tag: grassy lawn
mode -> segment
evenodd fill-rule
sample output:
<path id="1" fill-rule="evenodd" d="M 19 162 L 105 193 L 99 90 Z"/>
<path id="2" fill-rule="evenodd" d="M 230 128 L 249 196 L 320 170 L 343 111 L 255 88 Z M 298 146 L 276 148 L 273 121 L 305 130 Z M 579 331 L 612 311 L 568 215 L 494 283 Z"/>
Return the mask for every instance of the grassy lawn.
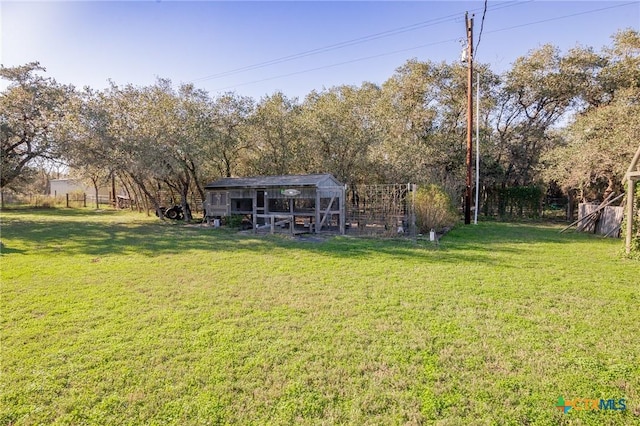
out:
<path id="1" fill-rule="evenodd" d="M 221 230 L 164 223 L 138 214 L 59 209 L 2 211 L 0 424 L 236 424 L 240 425 L 337 424 L 438 424 L 442 425 L 527 424 L 640 424 L 640 262 L 621 259 L 622 242 L 587 235 L 560 234 L 558 225 L 489 223 L 456 228 L 442 240 L 439 248 L 407 242 L 338 237 L 324 242 L 294 241 L 284 237 L 255 237 Z M 625 399 L 627 410 L 570 411 L 565 415 L 554 407 L 558 398 Z"/>

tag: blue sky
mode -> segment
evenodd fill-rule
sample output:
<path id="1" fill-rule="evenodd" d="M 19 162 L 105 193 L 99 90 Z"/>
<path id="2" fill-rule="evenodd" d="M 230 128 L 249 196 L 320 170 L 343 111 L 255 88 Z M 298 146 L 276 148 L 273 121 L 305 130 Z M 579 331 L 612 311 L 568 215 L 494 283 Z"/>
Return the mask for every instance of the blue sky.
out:
<path id="1" fill-rule="evenodd" d="M 206 1 L 192 2 L 167 1 L 73 2 L 0 2 L 1 43 L 0 62 L 7 67 L 37 61 L 47 68 L 47 74 L 59 82 L 102 89 L 112 80 L 118 84 L 151 85 L 157 77 L 170 78 L 174 83 L 191 82 L 215 95 L 230 90 L 257 99 L 280 90 L 288 96 L 302 98 L 311 91 L 343 84 L 360 84 L 365 81 L 381 84 L 408 59 L 452 62 L 460 59 L 461 41 L 465 36 L 464 11 L 475 14 L 475 37 L 479 35 L 484 1 L 469 1 L 419 1 L 399 2 L 377 1 L 338 2 L 293 1 L 231 2 Z M 640 1 L 539 1 L 501 2 L 489 0 L 477 58 L 498 73 L 508 69 L 515 59 L 546 43 L 557 45 L 564 51 L 577 45 L 592 46 L 597 50 L 611 43 L 611 35 L 623 28 L 640 29 Z"/>

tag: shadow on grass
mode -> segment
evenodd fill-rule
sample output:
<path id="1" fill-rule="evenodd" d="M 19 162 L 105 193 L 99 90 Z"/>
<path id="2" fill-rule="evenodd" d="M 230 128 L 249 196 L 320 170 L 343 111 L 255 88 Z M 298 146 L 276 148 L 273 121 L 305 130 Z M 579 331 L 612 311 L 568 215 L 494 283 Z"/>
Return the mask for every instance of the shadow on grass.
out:
<path id="1" fill-rule="evenodd" d="M 13 248 L 7 246 L 3 244 L 0 248 L 0 256 L 2 256 L 10 254 L 23 254 L 27 251 L 26 250 Z"/>
<path id="2" fill-rule="evenodd" d="M 313 242 L 282 236 L 261 236 L 242 234 L 229 230 L 196 225 L 186 226 L 175 222 L 139 221 L 123 216 L 123 223 L 89 220 L 98 216 L 115 216 L 119 212 L 110 210 L 92 211 L 73 209 L 30 209 L 19 215 L 12 215 L 7 221 L 3 220 L 3 238 L 20 240 L 28 249 L 3 249 L 2 254 L 16 254 L 36 250 L 49 250 L 57 256 L 83 254 L 97 256 L 113 254 L 136 253 L 151 256 L 183 253 L 194 250 L 219 251 L 235 250 L 267 253 L 277 250 L 295 249 L 311 252 L 323 256 L 366 258 L 383 254 L 391 258 L 409 259 L 430 262 L 480 262 L 495 263 L 495 253 L 525 253 L 534 243 L 570 243 L 590 236 L 559 234 L 559 226 L 532 224 L 487 223 L 470 226 L 458 226 L 442 238 L 438 246 L 430 243 L 416 244 L 409 240 L 344 237 L 333 237 Z M 87 216 L 87 221 L 80 220 Z"/>
<path id="3" fill-rule="evenodd" d="M 86 216 L 90 214 L 97 214 L 110 216 L 114 216 L 122 213 L 122 210 L 115 210 L 111 208 L 97 209 L 91 207 L 83 208 L 50 207 L 18 206 L 20 207 L 10 206 L 2 209 L 2 212 L 17 214 L 22 214 L 27 216 L 36 215 L 44 218 L 67 217 L 79 217 Z"/>

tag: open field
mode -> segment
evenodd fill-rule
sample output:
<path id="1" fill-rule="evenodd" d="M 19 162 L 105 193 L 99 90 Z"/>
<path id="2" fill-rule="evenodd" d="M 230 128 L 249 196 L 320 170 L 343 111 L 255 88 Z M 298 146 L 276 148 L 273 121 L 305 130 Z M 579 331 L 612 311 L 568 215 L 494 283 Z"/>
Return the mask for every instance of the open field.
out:
<path id="1" fill-rule="evenodd" d="M 340 237 L 323 242 L 294 241 L 283 237 L 254 237 L 211 228 L 187 227 L 136 214 L 84 209 L 2 211 L 0 424 L 231 424 L 246 425 L 279 424 L 442 424 L 558 424 L 613 425 L 640 424 L 640 262 L 620 259 L 622 242 L 585 235 L 558 233 L 558 225 L 489 223 L 453 229 L 437 247 L 406 242 Z M 627 410 L 570 411 L 565 415 L 554 407 L 558 398 L 625 399 Z"/>

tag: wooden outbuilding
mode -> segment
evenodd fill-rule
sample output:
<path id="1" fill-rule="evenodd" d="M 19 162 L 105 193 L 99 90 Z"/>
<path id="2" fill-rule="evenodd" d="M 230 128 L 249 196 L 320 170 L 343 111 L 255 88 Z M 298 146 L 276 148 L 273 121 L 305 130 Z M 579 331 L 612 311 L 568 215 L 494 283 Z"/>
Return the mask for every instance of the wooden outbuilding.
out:
<path id="1" fill-rule="evenodd" d="M 262 176 L 239 178 L 224 178 L 206 185 L 205 214 L 208 220 L 217 219 L 239 215 L 251 224 L 253 231 L 269 230 L 273 233 L 277 230 L 286 230 L 292 234 L 305 232 L 318 233 L 324 231 L 338 231 L 344 235 L 346 222 L 345 203 L 345 186 L 330 174 Z"/>

